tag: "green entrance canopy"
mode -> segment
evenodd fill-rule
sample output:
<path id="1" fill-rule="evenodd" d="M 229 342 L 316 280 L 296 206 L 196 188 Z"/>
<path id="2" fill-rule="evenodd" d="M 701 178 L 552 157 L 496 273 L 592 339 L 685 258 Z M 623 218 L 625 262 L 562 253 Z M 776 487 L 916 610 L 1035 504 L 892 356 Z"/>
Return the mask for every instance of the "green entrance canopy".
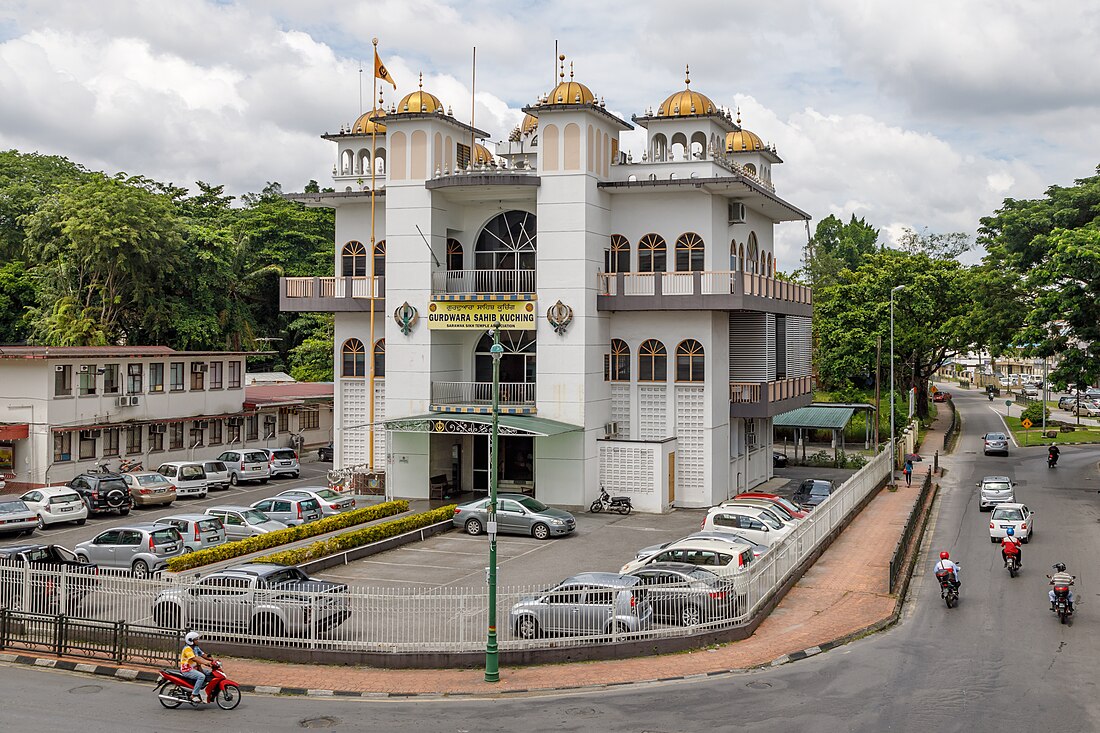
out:
<path id="1" fill-rule="evenodd" d="M 773 417 L 773 427 L 833 430 L 842 430 L 851 419 L 857 408 L 847 405 L 832 407 L 814 405 L 794 409 Z"/>
<path id="2" fill-rule="evenodd" d="M 492 414 L 462 413 L 443 413 L 435 412 L 421 415 L 385 420 L 383 424 L 386 430 L 398 432 L 455 434 L 491 434 Z M 581 427 L 544 418 L 528 415 L 503 414 L 498 417 L 499 435 L 512 435 L 545 437 L 583 430 Z"/>

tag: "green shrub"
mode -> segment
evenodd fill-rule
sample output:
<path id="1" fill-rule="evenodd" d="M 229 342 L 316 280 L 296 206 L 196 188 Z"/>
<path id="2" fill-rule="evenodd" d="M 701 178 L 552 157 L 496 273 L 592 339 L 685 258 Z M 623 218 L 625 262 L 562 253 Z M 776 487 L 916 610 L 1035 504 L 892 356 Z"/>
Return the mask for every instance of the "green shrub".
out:
<path id="1" fill-rule="evenodd" d="M 308 546 L 275 553 L 258 558 L 254 561 L 286 565 L 297 565 L 419 529 L 450 519 L 454 516 L 455 505 L 449 505 L 429 511 L 385 522 L 358 530 L 349 531 L 328 539 L 316 542 Z"/>
<path id="2" fill-rule="evenodd" d="M 1021 413 L 1020 420 L 1029 419 L 1036 427 L 1042 424 L 1044 410 L 1048 419 L 1051 413 L 1042 402 L 1033 402 Z"/>
<path id="3" fill-rule="evenodd" d="M 168 570 L 178 572 L 226 560 L 361 524 L 408 511 L 410 505 L 404 500 L 396 500 L 358 509 L 322 519 L 318 521 L 226 543 L 216 547 L 179 556 L 168 560 Z"/>

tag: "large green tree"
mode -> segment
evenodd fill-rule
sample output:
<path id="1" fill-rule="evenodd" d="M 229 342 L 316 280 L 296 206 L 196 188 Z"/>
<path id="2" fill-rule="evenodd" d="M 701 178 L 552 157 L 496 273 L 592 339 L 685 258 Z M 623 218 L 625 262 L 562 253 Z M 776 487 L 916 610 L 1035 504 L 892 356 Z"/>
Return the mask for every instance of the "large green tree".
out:
<path id="1" fill-rule="evenodd" d="M 984 310 L 1005 308 L 1009 316 L 985 324 L 991 343 L 1012 344 L 1029 354 L 1059 357 L 1059 365 L 1050 376 L 1055 383 L 1096 383 L 1100 378 L 1100 166 L 1095 176 L 1077 180 L 1072 187 L 1051 186 L 1042 199 L 1026 200 L 1006 199 L 993 216 L 982 218 L 978 241 L 986 247 L 985 267 L 1005 273 L 1004 280 L 1011 280 L 1011 287 L 991 292 L 980 304 Z"/>
<path id="2" fill-rule="evenodd" d="M 842 271 L 846 269 L 853 270 L 858 268 L 866 258 L 878 251 L 878 230 L 861 218 L 857 220 L 854 213 L 846 224 L 832 214 L 818 223 L 813 237 L 804 248 L 805 265 L 801 275 L 814 288 L 825 287 L 836 283 Z"/>
<path id="3" fill-rule="evenodd" d="M 71 184 L 90 177 L 92 173 L 63 157 L 34 153 L 24 154 L 14 150 L 0 151 L 0 262 L 17 259 L 23 252 L 25 233 L 23 219 L 34 212 L 44 198 L 56 192 L 61 186 Z"/>

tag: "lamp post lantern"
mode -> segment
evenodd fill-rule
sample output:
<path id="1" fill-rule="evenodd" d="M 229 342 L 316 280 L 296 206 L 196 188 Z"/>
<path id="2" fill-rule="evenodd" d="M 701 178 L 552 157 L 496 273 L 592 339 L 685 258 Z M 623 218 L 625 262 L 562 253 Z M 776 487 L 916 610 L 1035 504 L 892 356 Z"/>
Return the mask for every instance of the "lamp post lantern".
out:
<path id="1" fill-rule="evenodd" d="M 492 329 L 493 343 L 490 352 L 492 359 L 492 419 L 489 456 L 490 484 L 488 513 L 486 527 L 489 541 L 488 592 L 488 625 L 484 681 L 489 682 L 499 682 L 499 666 L 497 634 L 497 497 L 499 478 L 498 446 L 499 434 L 499 367 L 503 349 L 500 343 L 500 327 L 498 322 Z"/>
<path id="2" fill-rule="evenodd" d="M 904 289 L 905 285 L 900 285 L 891 289 L 890 294 L 890 448 L 892 452 L 891 479 L 891 486 L 895 480 L 894 472 L 897 467 L 897 456 L 895 438 L 895 384 L 894 361 L 894 293 Z"/>

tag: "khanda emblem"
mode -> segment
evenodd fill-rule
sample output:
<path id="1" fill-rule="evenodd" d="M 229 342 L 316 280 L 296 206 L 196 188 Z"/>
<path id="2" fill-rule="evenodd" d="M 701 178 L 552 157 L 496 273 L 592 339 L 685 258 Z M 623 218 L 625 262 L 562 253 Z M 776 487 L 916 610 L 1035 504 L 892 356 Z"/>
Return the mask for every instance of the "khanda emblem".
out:
<path id="1" fill-rule="evenodd" d="M 558 335 L 563 335 L 573 320 L 573 309 L 569 306 L 564 304 L 559 300 L 547 310 L 547 319 L 550 324 Z"/>
<path id="2" fill-rule="evenodd" d="M 411 332 L 418 318 L 418 314 L 417 309 L 406 301 L 394 310 L 394 318 L 404 336 L 408 336 Z"/>

